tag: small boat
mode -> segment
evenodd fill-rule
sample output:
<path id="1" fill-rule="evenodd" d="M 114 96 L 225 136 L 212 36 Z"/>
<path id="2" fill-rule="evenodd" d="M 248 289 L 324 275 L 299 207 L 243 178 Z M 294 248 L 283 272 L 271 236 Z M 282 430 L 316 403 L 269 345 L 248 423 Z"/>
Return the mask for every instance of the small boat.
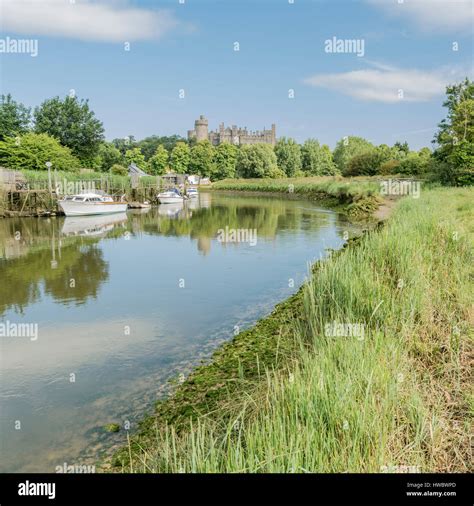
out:
<path id="1" fill-rule="evenodd" d="M 59 201 L 59 205 L 64 212 L 66 216 L 74 216 L 95 215 L 115 213 L 124 213 L 127 209 L 127 204 L 123 196 L 119 201 L 115 201 L 111 196 L 100 191 L 96 191 L 72 195 L 68 195 Z"/>
<path id="2" fill-rule="evenodd" d="M 185 197 L 176 189 L 172 189 L 158 194 L 157 197 L 160 204 L 171 204 L 180 203 L 184 201 Z"/>
<path id="3" fill-rule="evenodd" d="M 186 193 L 189 198 L 197 198 L 198 196 L 198 191 L 196 188 L 192 187 L 187 189 Z"/>

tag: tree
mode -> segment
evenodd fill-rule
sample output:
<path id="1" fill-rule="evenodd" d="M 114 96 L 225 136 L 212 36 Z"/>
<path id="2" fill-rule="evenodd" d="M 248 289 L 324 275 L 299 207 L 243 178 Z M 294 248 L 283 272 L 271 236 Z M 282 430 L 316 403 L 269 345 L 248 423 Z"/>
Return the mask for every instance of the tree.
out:
<path id="1" fill-rule="evenodd" d="M 114 175 L 127 176 L 128 174 L 128 169 L 125 167 L 119 164 L 114 164 L 110 169 L 110 173 Z"/>
<path id="2" fill-rule="evenodd" d="M 149 159 L 150 172 L 155 175 L 161 175 L 165 173 L 168 166 L 169 155 L 168 152 L 164 146 L 160 144 L 157 148 L 154 155 Z"/>
<path id="3" fill-rule="evenodd" d="M 215 151 L 214 162 L 214 171 L 213 178 L 217 180 L 228 178 L 234 178 L 236 173 L 236 167 L 238 152 L 237 146 L 227 142 L 225 142 L 218 145 Z"/>
<path id="4" fill-rule="evenodd" d="M 215 149 L 208 140 L 204 140 L 197 143 L 190 151 L 189 171 L 194 174 L 198 174 L 204 177 L 209 177 L 213 174 L 215 169 L 214 160 L 214 153 Z"/>
<path id="5" fill-rule="evenodd" d="M 344 171 L 344 176 L 362 176 L 360 175 L 371 176 L 377 174 L 382 161 L 381 154 L 374 149 L 374 150 L 357 155 L 352 157 L 347 164 Z"/>
<path id="6" fill-rule="evenodd" d="M 285 177 L 286 174 L 278 168 L 276 155 L 272 147 L 268 144 L 257 143 L 259 144 L 253 144 L 243 145 L 240 149 L 237 158 L 236 172 L 238 177 L 249 178 L 268 178 Z"/>
<path id="7" fill-rule="evenodd" d="M 338 170 L 333 160 L 333 156 L 330 147 L 325 144 L 320 147 L 320 158 L 319 162 L 321 175 L 334 175 L 338 173 Z"/>
<path id="8" fill-rule="evenodd" d="M 326 145 L 320 146 L 319 142 L 315 139 L 307 139 L 304 143 L 301 149 L 302 159 L 302 169 L 306 174 L 318 176 L 325 175 L 334 175 L 337 171 L 336 167 L 333 161 L 330 148 Z"/>
<path id="9" fill-rule="evenodd" d="M 333 153 L 333 159 L 338 169 L 344 174 L 344 172 L 350 159 L 354 157 L 368 152 L 374 149 L 374 145 L 362 137 L 350 136 L 342 139 L 338 142 Z"/>
<path id="10" fill-rule="evenodd" d="M 125 152 L 125 157 L 126 165 L 128 166 L 133 163 L 137 165 L 138 167 L 146 172 L 148 168 L 148 165 L 143 154 L 141 152 L 139 148 L 132 148 Z"/>
<path id="11" fill-rule="evenodd" d="M 294 177 L 297 172 L 301 171 L 302 166 L 301 159 L 301 151 L 300 147 L 295 140 L 282 137 L 277 141 L 275 148 L 275 153 L 277 157 L 277 163 L 279 168 L 285 172 L 288 177 Z"/>
<path id="12" fill-rule="evenodd" d="M 0 140 L 4 140 L 6 137 L 22 135 L 28 131 L 31 118 L 31 109 L 24 106 L 24 105 L 13 100 L 11 94 L 7 95 L 1 95 L 0 100 Z"/>
<path id="13" fill-rule="evenodd" d="M 170 160 L 170 165 L 172 169 L 175 173 L 182 174 L 187 173 L 190 160 L 190 149 L 188 145 L 184 142 L 179 141 L 173 149 L 171 153 Z"/>
<path id="14" fill-rule="evenodd" d="M 100 144 L 104 138 L 104 131 L 102 123 L 96 118 L 94 112 L 89 108 L 88 101 L 80 100 L 76 97 L 67 96 L 63 101 L 58 97 L 44 101 L 34 112 L 35 128 L 35 133 L 45 133 L 57 139 L 64 146 L 70 148 L 71 152 L 83 162 L 87 163 L 98 153 Z"/>
<path id="15" fill-rule="evenodd" d="M 410 151 L 408 143 L 406 141 L 404 142 L 396 141 L 393 147 L 398 151 L 404 153 L 405 155 L 409 153 Z"/>
<path id="16" fill-rule="evenodd" d="M 458 185 L 474 184 L 472 167 L 474 166 L 474 159 L 472 151 L 472 146 L 474 142 L 474 83 L 467 78 L 463 82 L 446 87 L 446 99 L 443 105 L 448 110 L 446 118 L 441 121 L 433 142 L 438 145 L 433 155 L 436 163 L 435 168 L 440 178 L 444 183 Z"/>
<path id="17" fill-rule="evenodd" d="M 99 146 L 100 169 L 103 171 L 109 171 L 112 166 L 116 164 L 123 164 L 123 157 L 121 153 L 112 143 L 104 142 Z"/>
<path id="18" fill-rule="evenodd" d="M 15 170 L 27 169 L 30 170 L 46 170 L 45 162 L 51 162 L 53 169 L 65 171 L 77 170 L 80 166 L 80 161 L 73 156 L 69 148 L 63 146 L 55 139 L 45 134 L 36 134 L 31 132 L 16 138 L 10 137 L 6 137 L 4 141 L 0 141 L 0 165 Z"/>
<path id="19" fill-rule="evenodd" d="M 162 146 L 169 152 L 173 151 L 172 150 L 179 141 L 185 141 L 182 137 L 178 135 L 166 136 L 158 136 L 154 135 L 145 138 L 137 143 L 137 147 L 139 147 L 144 156 L 146 161 L 156 154 L 158 146 Z"/>
<path id="20" fill-rule="evenodd" d="M 129 135 L 129 136 L 122 138 L 116 138 L 111 141 L 111 142 L 120 152 L 124 157 L 126 151 L 133 148 L 137 147 L 138 145 L 133 135 Z"/>
<path id="21" fill-rule="evenodd" d="M 420 152 L 413 151 L 408 153 L 406 157 L 401 160 L 398 166 L 398 173 L 402 174 L 413 175 L 421 175 L 427 171 L 431 155 L 431 153 L 428 149 L 428 154 L 426 151 L 420 150 Z"/>

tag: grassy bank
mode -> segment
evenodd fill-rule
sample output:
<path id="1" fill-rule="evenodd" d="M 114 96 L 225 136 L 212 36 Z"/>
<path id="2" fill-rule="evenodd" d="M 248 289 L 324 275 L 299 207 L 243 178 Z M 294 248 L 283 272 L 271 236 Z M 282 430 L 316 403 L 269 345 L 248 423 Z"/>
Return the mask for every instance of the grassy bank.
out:
<path id="1" fill-rule="evenodd" d="M 473 264 L 474 212 L 473 191 L 468 189 L 436 189 L 423 192 L 420 199 L 401 199 L 388 223 L 316 266 L 307 285 L 253 328 L 241 334 L 217 352 L 211 364 L 197 369 L 178 389 L 173 397 L 157 405 L 156 414 L 146 419 L 128 447 L 117 453 L 114 463 L 118 470 L 141 472 L 372 472 L 404 470 L 406 465 L 421 471 L 465 471 L 469 469 L 469 438 L 473 399 L 468 376 L 472 350 L 472 320 Z M 363 325 L 363 335 L 330 337 L 326 325 L 333 323 Z"/>
<path id="2" fill-rule="evenodd" d="M 380 184 L 375 180 L 359 179 L 345 179 L 334 177 L 306 177 L 304 178 L 270 179 L 229 179 L 216 182 L 211 186 L 215 190 L 282 193 L 300 195 L 306 198 L 313 198 L 321 200 L 330 200 L 337 205 L 342 206 L 351 216 L 368 216 L 376 210 L 380 202 Z"/>

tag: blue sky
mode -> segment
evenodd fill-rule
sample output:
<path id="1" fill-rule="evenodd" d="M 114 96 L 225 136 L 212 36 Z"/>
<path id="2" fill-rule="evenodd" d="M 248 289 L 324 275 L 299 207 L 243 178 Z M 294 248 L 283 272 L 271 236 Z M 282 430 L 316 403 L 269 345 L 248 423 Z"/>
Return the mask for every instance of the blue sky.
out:
<path id="1" fill-rule="evenodd" d="M 154 1 L 146 0 L 1 0 L 1 39 L 38 39 L 38 55 L 1 52 L 1 91 L 30 106 L 36 106 L 47 97 L 67 95 L 72 89 L 81 98 L 88 98 L 98 118 L 103 121 L 108 139 L 132 134 L 138 139 L 151 135 L 185 134 L 200 114 L 206 115 L 213 130 L 222 121 L 255 130 L 277 123 L 277 135 L 293 137 L 300 141 L 313 136 L 332 147 L 344 135 L 361 135 L 378 144 L 407 140 L 413 149 L 430 144 L 436 125 L 444 116 L 442 104 L 445 85 L 472 74 L 473 45 L 472 30 L 474 3 L 469 0 L 293 0 L 183 0 Z M 363 54 L 327 52 L 326 41 L 335 38 L 342 41 L 355 40 L 363 44 Z M 289 98 L 289 90 L 294 90 L 294 98 Z"/>

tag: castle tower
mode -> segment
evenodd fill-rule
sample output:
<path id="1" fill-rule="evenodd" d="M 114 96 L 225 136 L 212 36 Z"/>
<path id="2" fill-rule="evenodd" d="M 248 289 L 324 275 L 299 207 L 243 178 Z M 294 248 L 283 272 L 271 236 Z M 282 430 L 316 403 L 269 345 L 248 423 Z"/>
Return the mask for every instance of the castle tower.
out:
<path id="1" fill-rule="evenodd" d="M 208 120 L 202 115 L 201 114 L 199 119 L 195 120 L 195 125 L 196 139 L 199 143 L 199 141 L 208 140 Z"/>
<path id="2" fill-rule="evenodd" d="M 272 124 L 271 129 L 271 141 L 272 145 L 275 145 L 276 143 L 276 125 L 274 124 Z"/>

